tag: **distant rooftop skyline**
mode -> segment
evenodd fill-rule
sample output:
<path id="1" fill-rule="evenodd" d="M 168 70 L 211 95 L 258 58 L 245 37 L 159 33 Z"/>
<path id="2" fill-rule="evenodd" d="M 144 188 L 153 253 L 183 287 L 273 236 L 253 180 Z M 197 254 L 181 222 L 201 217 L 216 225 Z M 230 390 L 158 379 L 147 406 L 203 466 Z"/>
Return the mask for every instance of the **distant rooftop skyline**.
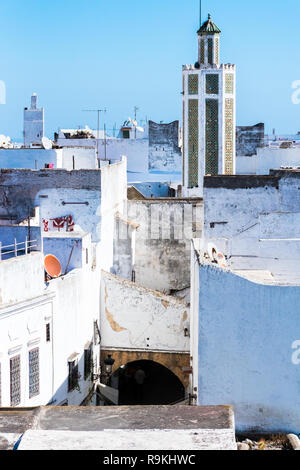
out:
<path id="1" fill-rule="evenodd" d="M 182 65 L 194 63 L 197 59 L 197 31 L 199 27 L 199 0 L 152 0 L 145 2 L 134 0 L 129 4 L 119 0 L 112 3 L 99 0 L 88 0 L 84 3 L 77 0 L 52 1 L 25 0 L 8 0 L 1 7 L 0 24 L 2 64 L 0 78 L 6 84 L 6 104 L 0 105 L 0 133 L 21 141 L 23 128 L 23 109 L 30 106 L 30 98 L 33 92 L 38 93 L 38 107 L 45 107 L 45 133 L 51 139 L 58 128 L 97 127 L 97 114 L 83 113 L 84 109 L 108 108 L 105 117 L 107 129 L 112 129 L 115 123 L 119 127 L 129 116 L 133 118 L 135 105 L 139 107 L 138 118 L 169 122 L 182 118 Z M 292 103 L 292 84 L 300 78 L 299 56 L 300 32 L 299 26 L 300 12 L 300 0 L 286 0 L 284 4 L 280 0 L 241 2 L 234 0 L 202 0 L 202 22 L 211 14 L 212 21 L 221 29 L 221 62 L 237 64 L 237 125 L 252 125 L 263 121 L 269 134 L 275 127 L 277 134 L 293 134 L 300 131 L 300 106 Z M 284 22 L 288 22 L 288 28 L 282 35 Z"/>

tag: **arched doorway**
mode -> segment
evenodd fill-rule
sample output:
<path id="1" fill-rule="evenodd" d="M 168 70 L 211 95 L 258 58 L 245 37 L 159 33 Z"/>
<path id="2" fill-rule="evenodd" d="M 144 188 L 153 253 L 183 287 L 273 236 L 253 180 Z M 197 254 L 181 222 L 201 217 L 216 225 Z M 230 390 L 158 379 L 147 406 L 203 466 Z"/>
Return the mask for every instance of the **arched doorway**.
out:
<path id="1" fill-rule="evenodd" d="M 109 383 L 111 387 L 119 390 L 119 405 L 168 405 L 181 402 L 185 399 L 185 389 L 183 384 L 175 374 L 167 368 L 157 362 L 146 360 L 139 360 L 127 364 L 120 367 L 111 377 Z"/>

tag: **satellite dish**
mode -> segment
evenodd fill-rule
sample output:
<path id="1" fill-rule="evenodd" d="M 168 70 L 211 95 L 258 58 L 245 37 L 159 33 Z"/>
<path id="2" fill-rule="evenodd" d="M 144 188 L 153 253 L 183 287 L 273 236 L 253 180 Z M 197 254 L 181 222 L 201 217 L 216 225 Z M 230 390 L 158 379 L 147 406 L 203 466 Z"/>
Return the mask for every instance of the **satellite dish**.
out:
<path id="1" fill-rule="evenodd" d="M 44 264 L 45 270 L 50 277 L 53 278 L 58 278 L 61 274 L 61 265 L 59 261 L 55 256 L 50 254 L 51 255 L 47 255 L 44 260 Z"/>
<path id="2" fill-rule="evenodd" d="M 43 137 L 42 140 L 42 144 L 44 148 L 45 149 L 49 150 L 52 149 L 53 145 L 52 141 L 46 137 Z"/>

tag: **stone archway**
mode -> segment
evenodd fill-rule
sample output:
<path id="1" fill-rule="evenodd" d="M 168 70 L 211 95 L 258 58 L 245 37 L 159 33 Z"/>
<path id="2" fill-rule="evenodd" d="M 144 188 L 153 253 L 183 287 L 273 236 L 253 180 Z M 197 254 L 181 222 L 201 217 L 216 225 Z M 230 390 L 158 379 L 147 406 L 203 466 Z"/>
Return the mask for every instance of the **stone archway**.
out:
<path id="1" fill-rule="evenodd" d="M 153 406 L 158 405 L 173 405 L 183 402 L 186 398 L 186 393 L 184 385 L 172 371 L 159 363 L 147 360 L 140 360 L 123 365 L 113 373 L 108 382 L 109 386 L 117 391 L 118 395 L 118 405 L 123 406 L 135 406 L 140 405 L 145 406 L 149 405 Z"/>
<path id="2" fill-rule="evenodd" d="M 160 352 L 138 351 L 101 350 L 101 364 L 103 364 L 109 353 L 115 361 L 113 371 L 115 371 L 123 365 L 134 362 L 143 360 L 155 362 L 165 367 L 175 374 L 187 390 L 189 386 L 189 376 L 183 372 L 183 368 L 190 368 L 190 355 L 187 353 L 170 353 Z"/>

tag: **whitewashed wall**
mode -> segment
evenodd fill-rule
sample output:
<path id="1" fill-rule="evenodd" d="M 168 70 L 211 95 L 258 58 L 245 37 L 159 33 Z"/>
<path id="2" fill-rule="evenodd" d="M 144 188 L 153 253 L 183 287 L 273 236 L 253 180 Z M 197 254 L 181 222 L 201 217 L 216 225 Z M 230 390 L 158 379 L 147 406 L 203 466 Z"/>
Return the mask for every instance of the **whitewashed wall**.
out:
<path id="1" fill-rule="evenodd" d="M 122 214 L 126 213 L 127 189 L 126 158 L 124 158 L 121 162 L 101 168 L 101 236 L 100 234 L 101 243 L 99 256 L 100 258 L 101 268 L 110 271 L 114 264 L 113 243 L 115 232 L 115 217 L 117 213 Z"/>
<path id="2" fill-rule="evenodd" d="M 97 157 L 95 148 L 75 147 L 64 147 L 61 149 L 62 153 L 62 162 L 61 167 L 68 170 L 77 169 L 98 169 L 98 164 Z"/>
<path id="3" fill-rule="evenodd" d="M 99 303 L 100 271 L 82 270 L 73 270 L 66 276 L 50 281 L 49 288 L 56 293 L 54 308 L 53 328 L 54 356 L 54 393 L 53 398 L 54 404 L 58 404 L 67 399 L 69 405 L 79 405 L 86 397 L 91 386 L 90 380 L 84 380 L 84 347 L 89 341 L 93 341 L 94 325 L 94 320 L 99 320 Z M 77 357 L 80 377 L 79 384 L 80 391 L 76 390 L 72 392 L 68 393 L 68 359 L 77 352 Z M 95 373 L 99 365 L 99 347 L 94 347 L 94 353 Z"/>
<path id="4" fill-rule="evenodd" d="M 46 343 L 46 324 L 50 323 L 52 336 L 52 322 L 53 296 L 50 294 L 42 295 L 36 288 L 35 297 L 9 306 L 0 305 L 0 353 L 1 375 L 1 407 L 11 407 L 10 390 L 10 360 L 16 356 L 21 355 L 21 361 L 20 367 L 21 373 L 21 388 L 20 386 L 21 399 L 20 406 L 26 407 L 37 406 L 41 404 L 47 404 L 52 397 L 53 389 L 53 379 L 52 372 L 53 368 L 52 345 L 52 341 Z M 40 394 L 29 399 L 29 351 L 39 347 L 40 363 Z M 27 271 L 22 271 L 25 275 Z"/>
<path id="5" fill-rule="evenodd" d="M 177 299 L 144 288 L 140 286 L 107 273 L 103 272 L 101 286 L 101 319 L 102 349 L 115 348 L 125 350 L 161 351 L 170 352 L 189 352 L 189 337 L 184 336 L 184 329 L 189 327 L 189 309 L 186 303 Z"/>
<path id="6" fill-rule="evenodd" d="M 53 149 L 47 150 L 42 148 L 40 149 L 34 149 L 26 148 L 24 149 L 0 149 L 0 168 L 11 169 L 44 169 L 46 164 L 54 163 L 54 168 L 61 168 L 62 149 Z"/>
<path id="7" fill-rule="evenodd" d="M 40 206 L 40 222 L 43 232 L 43 220 L 49 221 L 52 219 L 71 215 L 75 224 L 74 229 L 75 232 L 85 233 L 87 232 L 92 234 L 92 240 L 96 242 L 100 241 L 101 231 L 101 192 L 99 183 L 99 190 L 76 189 L 66 188 L 55 188 L 57 189 L 46 188 L 38 192 L 35 199 L 35 204 Z M 76 204 L 63 205 L 62 202 L 72 202 Z M 100 171 L 99 173 L 99 181 L 100 179 Z"/>
<path id="8" fill-rule="evenodd" d="M 128 201 L 128 218 L 140 225 L 136 232 L 135 270 L 136 274 L 136 282 L 149 288 L 167 292 L 184 289 L 190 286 L 190 240 L 194 237 L 200 237 L 202 232 L 203 214 L 203 205 L 201 200 L 192 200 L 186 199 L 178 200 L 174 199 L 164 200 L 154 199 L 148 200 Z"/>
<path id="9" fill-rule="evenodd" d="M 237 431 L 284 432 L 299 433 L 300 407 L 299 384 L 299 342 L 300 320 L 299 311 L 300 287 L 272 286 L 252 282 L 220 269 L 209 266 L 201 266 L 199 270 L 200 291 L 199 302 L 199 349 L 194 349 L 193 354 L 198 354 L 199 362 L 198 405 L 211 405 L 226 404 L 234 406 L 236 426 Z"/>
<path id="10" fill-rule="evenodd" d="M 0 305 L 8 304 L 12 304 L 35 297 L 43 291 L 44 283 L 44 279 L 43 256 L 39 251 L 26 256 L 22 256 L 5 260 L 0 262 Z"/>
<path id="11" fill-rule="evenodd" d="M 271 169 L 278 169 L 281 167 L 296 167 L 300 166 L 300 147 L 286 149 L 267 147 L 257 149 L 257 154 L 250 157 L 236 157 L 237 170 L 236 173 L 241 175 L 243 174 L 247 174 L 268 175 Z"/>
<path id="12" fill-rule="evenodd" d="M 106 159 L 111 160 L 122 159 L 122 156 L 126 156 L 127 160 L 127 170 L 136 172 L 147 173 L 148 171 L 148 163 L 149 143 L 148 139 L 108 139 L 105 141 L 100 139 L 98 150 L 99 156 L 103 161 L 105 158 L 105 146 L 106 148 Z"/>

